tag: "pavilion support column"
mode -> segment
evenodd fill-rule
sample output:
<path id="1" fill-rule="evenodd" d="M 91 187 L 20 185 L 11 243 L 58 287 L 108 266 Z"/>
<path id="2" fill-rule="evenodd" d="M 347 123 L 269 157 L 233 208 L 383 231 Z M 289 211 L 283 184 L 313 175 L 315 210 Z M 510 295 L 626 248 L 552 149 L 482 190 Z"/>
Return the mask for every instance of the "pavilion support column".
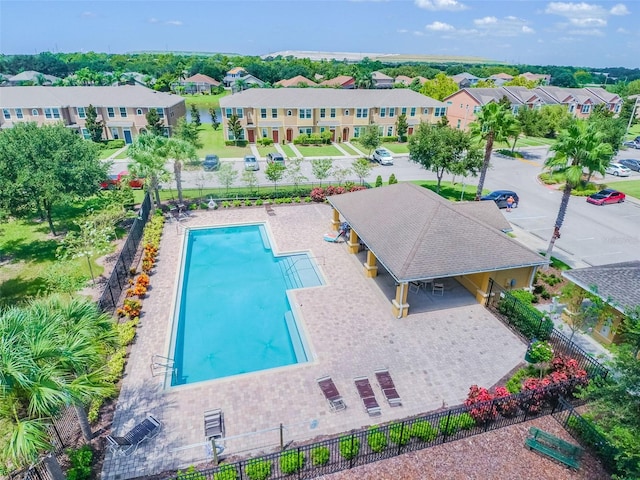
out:
<path id="1" fill-rule="evenodd" d="M 368 278 L 373 278 L 377 276 L 378 268 L 376 262 L 377 260 L 374 254 L 368 249 L 367 254 L 366 262 L 364 263 L 365 275 Z"/>
<path id="2" fill-rule="evenodd" d="M 331 227 L 333 231 L 339 231 L 340 223 L 341 225 L 340 218 L 340 214 L 338 210 L 334 208 L 332 210 L 332 216 Z"/>
<path id="3" fill-rule="evenodd" d="M 403 318 L 408 315 L 409 305 L 407 302 L 407 298 L 409 287 L 408 283 L 401 283 L 396 286 L 396 295 L 392 302 L 392 311 L 393 315 L 397 318 Z"/>
<path id="4" fill-rule="evenodd" d="M 352 229 L 350 230 L 349 241 L 348 239 L 347 244 L 349 251 L 349 253 L 353 254 L 357 254 L 359 250 L 360 245 L 359 242 L 359 238 L 355 231 Z"/>

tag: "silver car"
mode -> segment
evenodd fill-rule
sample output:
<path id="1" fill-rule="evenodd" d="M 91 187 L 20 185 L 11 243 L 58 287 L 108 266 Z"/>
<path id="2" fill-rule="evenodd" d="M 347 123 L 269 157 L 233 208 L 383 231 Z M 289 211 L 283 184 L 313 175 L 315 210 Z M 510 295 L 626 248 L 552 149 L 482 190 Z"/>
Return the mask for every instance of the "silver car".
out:
<path id="1" fill-rule="evenodd" d="M 244 168 L 245 170 L 254 171 L 258 171 L 259 169 L 259 165 L 257 160 L 255 156 L 249 155 L 248 155 L 244 157 Z"/>
<path id="2" fill-rule="evenodd" d="M 376 149 L 373 154 L 373 160 L 377 162 L 382 165 L 393 165 L 393 157 L 390 151 L 383 147 Z"/>
<path id="3" fill-rule="evenodd" d="M 621 164 L 615 163 L 611 163 L 605 170 L 606 173 L 616 176 L 624 177 L 628 177 L 630 174 L 630 169 Z"/>

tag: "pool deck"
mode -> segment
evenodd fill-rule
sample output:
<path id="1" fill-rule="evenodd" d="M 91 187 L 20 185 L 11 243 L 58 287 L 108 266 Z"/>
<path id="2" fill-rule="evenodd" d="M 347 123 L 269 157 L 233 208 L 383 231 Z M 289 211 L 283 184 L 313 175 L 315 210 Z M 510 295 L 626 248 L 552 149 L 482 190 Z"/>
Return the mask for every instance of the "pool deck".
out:
<path id="1" fill-rule="evenodd" d="M 149 413 L 162 421 L 163 427 L 159 435 L 143 444 L 128 457 L 106 455 L 101 478 L 108 480 L 121 480 L 155 474 L 209 460 L 204 444 L 203 415 L 206 410 L 221 408 L 224 412 L 226 431 L 225 454 L 259 453 L 278 443 L 280 422 L 285 426 L 285 440 L 308 440 L 322 435 L 335 434 L 368 425 L 387 422 L 463 402 L 472 383 L 489 388 L 523 360 L 526 346 L 452 279 L 447 280 L 442 298 L 423 290 L 409 294 L 408 303 L 415 305 L 406 319 L 396 319 L 391 312 L 392 279 L 385 271 L 375 280 L 365 278 L 361 255 L 350 255 L 344 243 L 323 242 L 322 235 L 330 231 L 331 208 L 324 204 L 273 206 L 275 215 L 268 215 L 264 207 L 256 207 L 199 211 L 179 224 L 166 223 L 156 268 L 151 278 L 151 288 L 144 304 L 136 341 L 131 350 L 110 434 L 122 435 Z M 271 234 L 275 253 L 308 250 L 317 261 L 327 285 L 293 291 L 290 298 L 314 358 L 311 362 L 167 389 L 162 376 L 151 376 L 151 359 L 154 354 L 169 356 L 170 334 L 184 231 L 182 227 L 211 226 L 265 222 Z M 368 417 L 353 383 L 354 377 L 369 376 L 382 411 L 381 417 Z M 403 407 L 390 408 L 375 381 L 374 370 L 383 367 L 389 368 L 403 402 Z M 339 413 L 331 413 L 315 379 L 330 374 L 349 408 Z"/>

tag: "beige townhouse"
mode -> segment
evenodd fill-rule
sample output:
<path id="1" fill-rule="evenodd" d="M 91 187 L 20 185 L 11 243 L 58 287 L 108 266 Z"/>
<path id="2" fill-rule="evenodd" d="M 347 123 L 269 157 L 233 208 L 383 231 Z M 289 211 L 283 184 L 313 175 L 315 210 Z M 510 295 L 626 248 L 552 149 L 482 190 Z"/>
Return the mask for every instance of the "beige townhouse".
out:
<path id="1" fill-rule="evenodd" d="M 235 140 L 228 127 L 228 120 L 233 114 L 237 115 L 243 128 L 241 138 L 253 144 L 260 138 L 271 138 L 275 143 L 290 142 L 300 134 L 319 134 L 329 130 L 333 141 L 345 141 L 359 137 L 370 124 L 379 125 L 383 136 L 397 136 L 396 122 L 401 114 L 406 114 L 409 136 L 420 122 L 435 123 L 446 115 L 446 104 L 408 89 L 361 89 L 286 88 L 282 89 L 249 89 L 220 99 L 225 140 Z"/>
<path id="2" fill-rule="evenodd" d="M 134 137 L 145 131 L 147 124 L 145 115 L 152 109 L 156 110 L 164 124 L 167 134 L 170 135 L 179 118 L 186 115 L 185 101 L 182 97 L 168 93 L 158 92 L 139 85 L 127 85 L 125 86 L 93 86 L 47 87 L 32 86 L 24 87 L 4 87 L 0 89 L 0 107 L 2 111 L 0 118 L 0 129 L 9 128 L 20 122 L 34 122 L 40 125 L 63 122 L 66 127 L 77 129 L 85 138 L 89 138 L 89 133 L 85 127 L 87 108 L 91 105 L 97 109 L 97 121 L 104 121 L 103 139 L 123 139 L 127 144 L 132 142 Z"/>

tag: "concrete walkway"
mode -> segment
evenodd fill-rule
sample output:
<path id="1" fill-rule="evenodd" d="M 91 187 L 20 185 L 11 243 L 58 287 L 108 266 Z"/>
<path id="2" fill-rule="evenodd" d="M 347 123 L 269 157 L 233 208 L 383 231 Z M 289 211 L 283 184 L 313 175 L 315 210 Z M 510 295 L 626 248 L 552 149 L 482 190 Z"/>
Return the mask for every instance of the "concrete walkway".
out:
<path id="1" fill-rule="evenodd" d="M 367 155 L 358 148 L 353 145 L 352 143 L 348 142 L 344 142 L 347 146 L 355 151 L 358 155 L 363 157 L 367 157 Z"/>

